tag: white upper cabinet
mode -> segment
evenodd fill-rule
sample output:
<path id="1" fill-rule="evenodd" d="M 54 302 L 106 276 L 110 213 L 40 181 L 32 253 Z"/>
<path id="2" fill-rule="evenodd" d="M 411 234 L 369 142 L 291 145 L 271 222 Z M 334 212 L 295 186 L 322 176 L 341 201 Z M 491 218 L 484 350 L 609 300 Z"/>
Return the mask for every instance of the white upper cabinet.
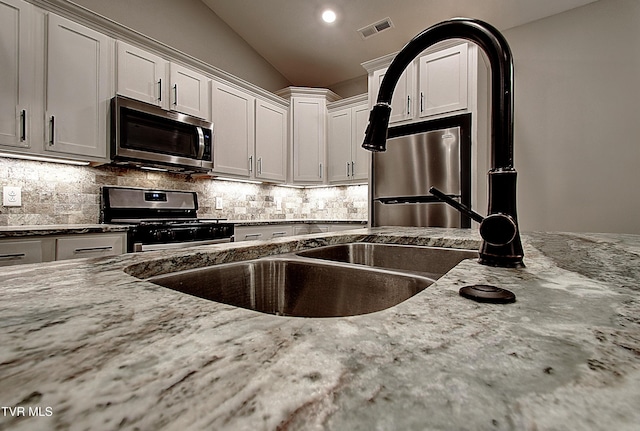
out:
<path id="1" fill-rule="evenodd" d="M 213 172 L 217 174 L 227 174 L 247 178 L 254 172 L 255 164 L 253 152 L 254 144 L 255 98 L 247 93 L 225 84 L 214 81 L 212 87 L 212 99 L 214 131 L 214 165 Z"/>
<path id="2" fill-rule="evenodd" d="M 392 98 L 391 106 L 392 110 L 389 122 L 395 123 L 407 120 L 413 118 L 415 109 L 414 90 L 414 65 L 412 62 L 405 70 L 400 77 L 396 85 Z M 373 92 L 371 100 L 372 104 L 376 104 L 379 89 L 388 68 L 373 71 Z"/>
<path id="3" fill-rule="evenodd" d="M 169 86 L 168 73 L 168 61 L 156 55 L 121 41 L 117 41 L 117 93 L 121 95 L 161 107 L 167 107 L 166 90 Z"/>
<path id="4" fill-rule="evenodd" d="M 167 110 L 172 110 L 207 120 L 211 120 L 210 105 L 210 87 L 211 79 L 200 73 L 175 63 L 168 61 L 157 55 L 119 40 L 117 46 L 117 93 L 138 100 L 155 105 Z"/>
<path id="5" fill-rule="evenodd" d="M 467 68 L 468 62 L 467 43 L 420 57 L 419 62 L 419 117 L 424 117 L 466 109 L 468 105 L 468 79 Z"/>
<path id="6" fill-rule="evenodd" d="M 33 52 L 31 36 L 33 13 L 33 6 L 21 0 L 0 0 L 0 50 L 2 57 L 0 64 L 0 107 L 0 145 L 25 148 L 30 147 L 32 112 L 31 108 L 32 100 L 31 91 L 34 85 L 34 71 Z"/>
<path id="7" fill-rule="evenodd" d="M 212 99 L 214 130 L 214 164 L 213 173 L 245 179 L 262 180 L 272 182 L 284 182 L 286 178 L 287 114 L 286 108 L 255 97 L 242 89 L 213 80 L 212 88 Z"/>
<path id="8" fill-rule="evenodd" d="M 46 113 L 46 150 L 53 153 L 80 155 L 100 159 L 106 158 L 107 142 L 107 115 L 112 86 L 110 80 L 112 73 L 113 41 L 106 36 L 69 20 L 50 13 L 48 17 L 47 38 Z"/>
<path id="9" fill-rule="evenodd" d="M 191 115 L 207 120 L 211 120 L 210 107 L 210 101 L 209 97 L 210 91 L 211 79 L 202 74 L 180 65 L 174 63 L 170 63 L 170 109 L 186 114 Z"/>
<path id="10" fill-rule="evenodd" d="M 365 132 L 369 122 L 369 114 L 370 112 L 368 104 L 364 103 L 352 108 L 352 161 L 351 180 L 359 181 L 368 179 L 370 162 L 371 152 L 364 149 L 362 146 L 364 140 Z"/>
<path id="11" fill-rule="evenodd" d="M 292 117 L 292 128 L 293 140 L 292 144 L 293 170 L 293 181 L 301 183 L 322 183 L 325 178 L 325 151 L 326 105 L 326 99 L 315 97 L 293 97 L 291 101 Z"/>
<path id="12" fill-rule="evenodd" d="M 352 117 L 352 112 L 350 108 L 346 108 L 335 111 L 329 111 L 328 124 L 328 180 L 333 183 L 338 182 L 345 182 L 349 180 L 350 176 L 352 157 L 351 159 L 352 135 L 351 129 Z"/>
<path id="13" fill-rule="evenodd" d="M 469 105 L 469 87 L 474 85 L 475 74 L 469 74 L 469 45 L 464 43 L 453 46 L 448 42 L 443 46 L 430 48 L 422 55 L 408 65 L 397 83 L 392 98 L 390 124 L 409 123 L 423 118 L 439 116 L 468 109 Z M 362 64 L 369 72 L 369 92 L 371 105 L 375 104 L 378 95 L 378 91 L 393 56 L 388 56 Z"/>
<path id="14" fill-rule="evenodd" d="M 289 87 L 277 92 L 276 94 L 290 101 L 289 116 L 289 155 L 288 182 L 295 184 L 317 185 L 326 183 L 327 179 L 326 153 L 327 127 L 327 103 L 338 100 L 339 96 L 327 89 L 300 87 Z"/>
<path id="15" fill-rule="evenodd" d="M 362 182 L 367 181 L 370 161 L 369 152 L 361 148 L 368 122 L 369 112 L 368 105 L 365 98 L 364 102 L 358 102 L 351 106 L 341 107 L 337 109 L 329 109 L 328 124 L 328 182 L 334 184 L 346 184 L 354 182 Z"/>
<path id="16" fill-rule="evenodd" d="M 288 137 L 287 130 L 287 116 L 288 112 L 286 108 L 260 99 L 256 99 L 255 112 L 255 151 L 256 165 L 255 178 L 268 181 L 281 182 L 286 181 L 287 163 L 286 161 Z"/>

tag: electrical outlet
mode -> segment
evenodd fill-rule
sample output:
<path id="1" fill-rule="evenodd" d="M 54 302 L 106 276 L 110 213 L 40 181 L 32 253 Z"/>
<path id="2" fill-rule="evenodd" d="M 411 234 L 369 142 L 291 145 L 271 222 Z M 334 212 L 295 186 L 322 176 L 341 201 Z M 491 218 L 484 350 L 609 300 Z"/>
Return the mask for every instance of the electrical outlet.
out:
<path id="1" fill-rule="evenodd" d="M 216 210 L 220 210 L 223 209 L 223 202 L 221 197 L 216 197 L 215 200 L 215 208 Z"/>
<path id="2" fill-rule="evenodd" d="M 22 206 L 21 199 L 21 187 L 9 186 L 3 186 L 3 205 L 8 207 L 11 206 L 18 206 L 16 207 Z"/>

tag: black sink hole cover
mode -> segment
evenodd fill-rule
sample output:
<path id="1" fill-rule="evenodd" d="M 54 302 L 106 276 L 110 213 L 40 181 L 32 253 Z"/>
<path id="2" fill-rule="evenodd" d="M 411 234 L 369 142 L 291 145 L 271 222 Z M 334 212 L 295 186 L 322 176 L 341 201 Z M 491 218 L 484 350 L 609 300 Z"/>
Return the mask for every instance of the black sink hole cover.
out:
<path id="1" fill-rule="evenodd" d="M 489 285 L 471 285 L 463 287 L 459 290 L 459 294 L 464 297 L 479 302 L 500 304 L 513 303 L 517 299 L 514 293 L 508 290 Z"/>

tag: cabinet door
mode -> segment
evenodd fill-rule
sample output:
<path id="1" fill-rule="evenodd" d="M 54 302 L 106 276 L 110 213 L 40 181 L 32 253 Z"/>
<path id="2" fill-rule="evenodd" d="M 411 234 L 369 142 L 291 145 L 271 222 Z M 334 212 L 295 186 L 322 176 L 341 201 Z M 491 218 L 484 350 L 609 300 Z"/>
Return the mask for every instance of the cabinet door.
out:
<path id="1" fill-rule="evenodd" d="M 261 179 L 282 182 L 286 181 L 286 171 L 287 125 L 287 111 L 286 109 L 263 100 L 256 99 L 255 124 L 255 146 L 256 168 L 255 177 Z"/>
<path id="2" fill-rule="evenodd" d="M 292 102 L 293 116 L 293 181 L 304 183 L 318 183 L 323 181 L 324 177 L 325 128 L 326 103 L 324 99 L 304 98 L 293 98 Z"/>
<path id="3" fill-rule="evenodd" d="M 105 158 L 107 146 L 107 108 L 111 96 L 109 78 L 113 50 L 108 37 L 78 24 L 50 13 L 48 19 L 46 99 L 47 139 L 47 151 L 85 156 L 92 158 Z"/>
<path id="4" fill-rule="evenodd" d="M 163 106 L 167 108 L 169 104 L 163 94 L 169 85 L 168 78 L 168 61 L 158 56 L 120 41 L 117 41 L 117 93 L 121 95 L 158 106 Z"/>
<path id="5" fill-rule="evenodd" d="M 467 86 L 468 77 L 467 72 L 468 59 L 467 54 L 467 43 L 424 56 L 419 59 L 419 70 L 420 82 L 419 86 L 420 98 L 419 104 L 420 118 L 464 109 L 468 107 Z"/>
<path id="6" fill-rule="evenodd" d="M 171 109 L 186 114 L 195 116 L 206 120 L 210 120 L 210 101 L 209 97 L 210 85 L 211 80 L 205 76 L 199 73 L 171 62 L 170 67 L 170 77 L 171 81 L 170 92 Z"/>
<path id="7" fill-rule="evenodd" d="M 368 105 L 363 105 L 352 108 L 352 153 L 351 180 L 365 180 L 368 178 L 371 153 L 361 147 L 364 140 L 365 131 L 369 120 L 369 112 Z"/>
<path id="8" fill-rule="evenodd" d="M 413 79 L 414 67 L 411 63 L 405 70 L 399 79 L 394 91 L 391 104 L 392 109 L 389 124 L 411 119 L 414 115 L 414 101 L 412 95 L 414 88 Z M 379 89 L 387 70 L 386 68 L 373 72 L 373 78 L 376 89 Z M 372 101 L 374 105 L 377 100 L 378 92 L 376 91 Z"/>
<path id="9" fill-rule="evenodd" d="M 350 107 L 329 113 L 328 120 L 328 128 L 329 132 L 328 141 L 328 178 L 329 182 L 345 182 L 351 179 L 352 161 L 351 153 L 352 139 L 352 111 Z"/>
<path id="10" fill-rule="evenodd" d="M 237 89 L 224 84 L 213 81 L 212 97 L 214 132 L 214 173 L 229 174 L 248 178 L 252 175 L 255 165 L 253 158 L 254 138 L 254 97 Z"/>
<path id="11" fill-rule="evenodd" d="M 0 95 L 0 145 L 4 145 L 16 147 L 29 147 L 30 133 L 30 111 L 31 96 L 29 92 L 33 85 L 33 63 L 31 53 L 32 48 L 29 31 L 32 27 L 32 6 L 20 0 L 0 0 L 0 52 L 2 56 L 0 63 Z"/>

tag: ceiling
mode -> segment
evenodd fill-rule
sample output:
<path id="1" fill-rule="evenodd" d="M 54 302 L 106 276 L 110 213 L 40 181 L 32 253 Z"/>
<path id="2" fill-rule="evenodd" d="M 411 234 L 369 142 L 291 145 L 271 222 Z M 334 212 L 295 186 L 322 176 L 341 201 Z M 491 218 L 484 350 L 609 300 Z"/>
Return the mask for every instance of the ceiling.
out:
<path id="1" fill-rule="evenodd" d="M 482 19 L 503 30 L 559 13 L 596 1 L 591 0 L 342 0 L 201 0 L 295 86 L 327 87 L 366 74 L 360 63 L 400 50 L 412 37 L 431 25 L 452 17 L 468 17 Z M 393 27 L 365 39 L 356 30 L 388 17 L 392 20 Z M 329 25 L 322 22 L 320 15 L 325 8 L 333 8 L 339 16 L 333 24 Z"/>

